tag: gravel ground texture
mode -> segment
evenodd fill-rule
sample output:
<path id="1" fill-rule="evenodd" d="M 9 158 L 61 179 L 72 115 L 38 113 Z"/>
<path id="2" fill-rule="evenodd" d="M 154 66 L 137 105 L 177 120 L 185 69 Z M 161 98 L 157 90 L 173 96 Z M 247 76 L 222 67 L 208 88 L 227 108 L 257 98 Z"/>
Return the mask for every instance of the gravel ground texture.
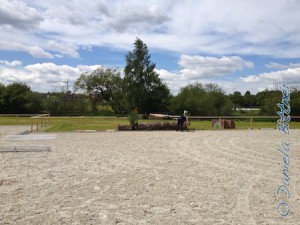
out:
<path id="1" fill-rule="evenodd" d="M 0 152 L 0 224 L 38 225 L 43 224 L 160 224 L 243 225 L 279 225 L 283 224 L 300 225 L 300 130 L 292 130 L 289 136 L 285 137 L 276 130 L 232 130 L 185 132 L 168 131 L 154 132 L 82 132 L 56 133 L 54 138 L 46 140 L 34 138 L 30 141 L 30 133 L 28 139 L 12 140 L 5 139 L 6 135 L 16 134 L 28 130 L 28 127 L 10 126 L 0 126 L 0 146 L 51 146 L 51 152 Z M 283 154 L 278 151 L 284 138 L 290 142 L 289 155 L 289 186 L 290 198 L 285 198 L 284 194 L 276 194 L 278 188 L 283 182 Z M 289 215 L 285 219 L 278 214 L 277 206 L 282 199 L 287 199 L 290 209 Z"/>

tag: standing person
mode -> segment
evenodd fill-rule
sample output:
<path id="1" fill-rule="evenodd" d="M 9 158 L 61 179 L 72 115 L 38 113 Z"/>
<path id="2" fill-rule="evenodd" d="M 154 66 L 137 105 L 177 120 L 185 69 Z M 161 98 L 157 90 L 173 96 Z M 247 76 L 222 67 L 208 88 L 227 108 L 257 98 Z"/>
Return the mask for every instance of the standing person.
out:
<path id="1" fill-rule="evenodd" d="M 177 127 L 176 131 L 178 131 L 180 129 L 182 120 L 181 116 L 179 116 L 177 120 Z"/>
<path id="2" fill-rule="evenodd" d="M 186 121 L 186 117 L 184 115 L 180 115 L 182 116 L 178 117 L 177 126 L 177 132 L 179 130 L 183 131 L 184 124 Z"/>
<path id="3" fill-rule="evenodd" d="M 186 118 L 184 114 L 180 116 L 182 117 L 181 121 L 182 119 L 181 130 L 182 132 L 184 128 L 184 124 L 186 123 Z"/>

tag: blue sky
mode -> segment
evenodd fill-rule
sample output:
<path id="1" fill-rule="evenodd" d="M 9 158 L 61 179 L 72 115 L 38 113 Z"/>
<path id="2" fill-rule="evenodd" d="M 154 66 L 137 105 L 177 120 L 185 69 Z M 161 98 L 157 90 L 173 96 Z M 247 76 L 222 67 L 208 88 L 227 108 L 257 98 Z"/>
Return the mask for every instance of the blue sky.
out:
<path id="1" fill-rule="evenodd" d="M 243 93 L 248 90 L 254 93 L 266 89 L 274 89 L 277 82 L 286 82 L 291 86 L 300 88 L 300 0 L 245 0 L 241 1 L 231 0 L 189 0 L 185 1 L 173 0 L 150 0 L 146 1 L 128 0 L 97 0 L 93 1 L 73 0 L 66 1 L 56 0 L 47 1 L 27 0 L 0 0 L 0 82 L 7 84 L 18 81 L 27 83 L 35 91 L 58 91 L 64 89 L 68 80 L 70 87 L 81 73 L 90 72 L 99 67 L 116 67 L 124 69 L 126 53 L 133 49 L 133 43 L 138 36 L 147 44 L 158 74 L 175 95 L 182 87 L 192 82 L 216 83 L 228 93 L 239 90 Z"/>

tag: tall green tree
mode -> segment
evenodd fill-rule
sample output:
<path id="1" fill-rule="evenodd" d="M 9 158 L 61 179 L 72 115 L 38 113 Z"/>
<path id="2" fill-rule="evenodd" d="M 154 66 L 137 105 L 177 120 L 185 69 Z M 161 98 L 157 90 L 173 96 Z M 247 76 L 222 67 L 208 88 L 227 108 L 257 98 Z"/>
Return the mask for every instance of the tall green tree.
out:
<path id="1" fill-rule="evenodd" d="M 105 68 L 99 68 L 90 73 L 85 73 L 81 74 L 74 84 L 74 88 L 76 91 L 81 90 L 90 95 L 90 101 L 92 105 L 93 111 L 96 111 L 97 104 L 101 103 L 106 102 L 110 103 L 114 111 L 118 113 L 123 112 L 125 107 L 124 100 L 122 80 L 120 73 L 117 69 Z"/>
<path id="2" fill-rule="evenodd" d="M 6 86 L 3 93 L 2 94 L 2 104 L 3 112 L 6 113 L 39 113 L 42 109 L 42 101 L 40 95 L 31 91 L 30 87 L 25 84 L 21 83 L 13 83 Z"/>
<path id="3" fill-rule="evenodd" d="M 43 109 L 43 100 L 40 93 L 36 92 L 29 92 L 27 96 L 27 102 L 25 106 L 27 112 L 30 113 L 41 113 Z"/>
<path id="4" fill-rule="evenodd" d="M 290 90 L 291 90 L 290 97 L 291 99 L 300 98 L 300 91 L 298 87 L 291 87 Z"/>
<path id="5" fill-rule="evenodd" d="M 91 93 L 99 95 L 100 99 L 109 102 L 112 98 L 113 93 L 116 88 L 117 84 L 121 82 L 120 73 L 120 72 L 115 69 L 105 68 L 99 68 L 89 73 L 85 73 L 81 74 L 74 84 L 75 91 L 80 89 L 85 91 L 90 94 Z"/>
<path id="6" fill-rule="evenodd" d="M 234 108 L 236 112 L 236 108 L 241 107 L 244 105 L 244 99 L 241 93 L 242 92 L 236 91 L 233 94 L 233 96 L 231 93 L 230 98 L 231 100 L 234 105 Z"/>
<path id="7" fill-rule="evenodd" d="M 299 116 L 300 114 L 300 98 L 294 98 L 293 100 L 292 98 L 290 103 L 291 109 L 291 115 L 294 116 Z"/>
<path id="8" fill-rule="evenodd" d="M 258 92 L 256 96 L 257 98 L 258 105 L 260 109 L 260 113 L 263 115 L 267 115 L 271 116 L 277 115 L 277 103 L 281 102 L 282 96 L 282 95 L 281 91 L 275 90 L 264 90 L 266 91 Z"/>
<path id="9" fill-rule="evenodd" d="M 76 94 L 70 92 L 70 91 L 68 92 L 56 92 L 48 93 L 46 98 L 43 100 L 45 110 L 48 114 L 49 113 L 54 116 L 75 116 L 86 115 L 87 113 L 87 108 L 88 104 L 87 100 L 87 96 L 83 94 Z"/>
<path id="10" fill-rule="evenodd" d="M 158 75 L 155 70 L 156 64 L 151 61 L 151 57 L 148 51 L 147 45 L 140 39 L 138 37 L 134 43 L 134 50 L 129 52 L 126 56 L 126 66 L 124 70 L 125 75 L 123 81 L 124 79 L 124 88 L 128 105 L 130 109 L 137 108 L 140 113 L 163 112 L 167 110 L 170 102 L 170 97 L 171 97 L 169 89 L 166 84 L 161 81 Z"/>
<path id="11" fill-rule="evenodd" d="M 291 115 L 294 116 L 299 116 L 300 114 L 300 91 L 298 87 L 296 86 L 290 88 L 291 90 L 290 96 L 291 102 L 290 101 L 291 111 Z M 298 120 L 299 122 L 299 119 Z"/>
<path id="12" fill-rule="evenodd" d="M 207 103 L 206 92 L 204 87 L 203 84 L 199 83 L 194 83 L 181 88 L 179 93 L 178 95 L 174 97 L 172 107 L 173 108 L 172 113 L 181 114 L 182 114 L 184 110 L 188 110 L 188 112 L 192 115 L 205 115 L 207 112 Z"/>
<path id="13" fill-rule="evenodd" d="M 3 113 L 4 112 L 3 108 L 2 99 L 2 95 L 5 89 L 5 85 L 1 83 L 0 84 L 0 113 Z"/>
<path id="14" fill-rule="evenodd" d="M 250 108 L 258 106 L 256 104 L 256 96 L 251 94 L 250 91 L 246 91 L 244 95 L 244 103 L 243 107 Z"/>
<path id="15" fill-rule="evenodd" d="M 2 96 L 2 92 L 3 93 L 5 89 L 5 85 L 0 82 L 0 96 Z"/>
<path id="16" fill-rule="evenodd" d="M 213 116 L 216 115 L 230 115 L 232 108 L 232 104 L 229 98 L 225 94 L 223 90 L 216 84 L 208 84 L 204 85 L 201 83 L 196 82 L 196 83 L 188 85 L 182 88 L 177 96 L 173 98 L 172 105 L 172 113 L 181 114 L 185 110 L 189 111 L 193 115 Z"/>
<path id="17" fill-rule="evenodd" d="M 209 84 L 205 85 L 205 89 L 207 94 L 208 104 L 208 105 L 210 108 L 207 115 L 230 115 L 232 111 L 233 106 L 232 103 L 229 98 L 226 97 L 225 93 L 222 89 L 222 88 L 217 85 L 212 83 L 213 84 Z"/>

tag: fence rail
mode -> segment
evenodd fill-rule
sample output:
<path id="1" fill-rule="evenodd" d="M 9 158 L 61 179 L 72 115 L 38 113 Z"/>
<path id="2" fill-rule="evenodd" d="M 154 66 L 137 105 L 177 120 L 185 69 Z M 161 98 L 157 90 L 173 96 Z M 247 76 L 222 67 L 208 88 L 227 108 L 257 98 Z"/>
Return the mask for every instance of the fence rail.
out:
<path id="1" fill-rule="evenodd" d="M 25 124 L 23 118 L 27 116 L 26 122 L 30 127 L 31 132 L 40 130 L 48 126 L 53 123 L 53 119 L 60 119 L 64 120 L 73 119 L 77 120 L 79 124 L 82 124 L 85 119 L 99 118 L 100 119 L 114 119 L 118 120 L 118 118 L 122 118 L 123 119 L 127 117 L 117 117 L 89 116 L 66 116 L 54 117 L 49 114 L 0 114 L 0 117 L 11 117 L 15 118 L 14 124 Z M 278 120 L 280 116 L 252 116 L 249 115 L 245 116 L 189 116 L 188 119 L 190 121 L 202 121 L 200 120 L 207 121 L 218 120 L 221 125 L 223 120 L 233 120 L 239 124 L 239 122 L 242 122 L 242 126 L 244 129 L 246 125 L 249 129 L 258 128 L 258 123 L 262 122 L 274 122 Z M 300 116 L 291 116 L 291 122 L 298 122 L 297 126 L 299 129 Z M 269 127 L 270 123 L 259 125 L 259 128 Z M 175 118 L 179 116 L 174 115 L 172 116 L 168 116 L 168 120 L 171 117 Z M 156 118 L 161 120 L 165 118 L 163 118 Z M 119 124 L 116 120 L 116 126 Z M 207 127 L 207 123 L 203 126 Z M 199 126 L 196 122 L 196 126 Z"/>
<path id="2" fill-rule="evenodd" d="M 0 114 L 0 117 L 14 117 L 16 118 L 16 122 L 18 126 L 19 124 L 19 118 L 24 117 L 31 117 L 29 118 L 40 115 L 38 114 Z"/>
<path id="3" fill-rule="evenodd" d="M 270 118 L 277 119 L 280 117 L 278 116 L 190 116 L 187 118 L 192 119 L 215 119 L 222 118 L 231 119 L 229 118 L 236 119 L 246 119 L 253 118 L 253 119 L 257 118 L 266 119 Z M 300 116 L 291 116 L 291 119 L 300 118 Z"/>
<path id="4" fill-rule="evenodd" d="M 220 129 L 221 129 L 225 128 L 221 126 L 222 122 L 221 123 L 222 119 L 248 119 L 249 121 L 249 128 L 252 129 L 253 129 L 253 123 L 255 119 L 277 119 L 280 117 L 276 116 L 189 116 L 188 119 L 191 120 L 208 120 L 218 119 L 220 126 L 219 124 Z M 300 116 L 292 116 L 289 118 L 294 119 L 300 119 Z"/>
<path id="5" fill-rule="evenodd" d="M 40 114 L 0 114 L 0 117 L 31 117 L 39 115 Z"/>

